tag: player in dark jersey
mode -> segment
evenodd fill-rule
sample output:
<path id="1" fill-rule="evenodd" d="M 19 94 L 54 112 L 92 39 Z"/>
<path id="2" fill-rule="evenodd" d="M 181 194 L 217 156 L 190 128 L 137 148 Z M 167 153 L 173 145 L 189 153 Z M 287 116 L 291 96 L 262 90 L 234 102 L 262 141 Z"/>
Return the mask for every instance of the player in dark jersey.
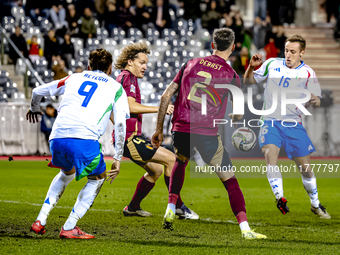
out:
<path id="1" fill-rule="evenodd" d="M 135 163 L 145 169 L 147 173 L 139 181 L 135 192 L 130 203 L 123 210 L 124 216 L 151 216 L 151 213 L 145 211 L 140 208 L 140 202 L 144 199 L 154 186 L 157 179 L 162 175 L 164 165 L 164 177 L 166 185 L 169 189 L 169 184 L 171 171 L 175 162 L 175 155 L 170 151 L 164 148 L 155 148 L 151 145 L 151 141 L 142 134 L 142 114 L 147 113 L 154 113 L 158 112 L 158 106 L 147 106 L 141 104 L 141 96 L 140 89 L 138 85 L 137 78 L 143 78 L 147 68 L 148 56 L 150 51 L 145 43 L 135 43 L 127 45 L 122 51 L 115 64 L 115 68 L 122 70 L 116 80 L 121 83 L 127 95 L 130 111 L 130 118 L 126 123 L 126 139 L 124 147 L 124 152 L 123 156 L 127 157 Z M 198 215 L 194 212 L 185 206 L 180 198 L 176 205 L 177 207 L 176 212 L 180 217 L 194 219 L 198 219 Z M 167 106 L 166 114 L 173 114 L 173 106 Z M 114 142 L 115 135 L 113 130 L 112 137 Z"/>
<path id="2" fill-rule="evenodd" d="M 183 66 L 162 96 L 159 108 L 156 131 L 152 137 L 152 143 L 155 148 L 159 147 L 163 139 L 163 122 L 166 110 L 170 100 L 173 95 L 178 92 L 172 121 L 173 125 L 173 140 L 176 151 L 177 159 L 170 176 L 170 186 L 168 204 L 164 218 L 163 227 L 172 230 L 175 217 L 174 211 L 178 195 L 183 185 L 185 173 L 185 168 L 192 153 L 194 148 L 199 151 L 204 161 L 211 166 L 230 167 L 232 164 L 229 155 L 218 134 L 218 127 L 214 125 L 214 119 L 223 119 L 226 110 L 228 95 L 228 89 L 220 86 L 220 84 L 230 84 L 240 87 L 240 80 L 237 74 L 230 66 L 227 61 L 234 48 L 234 42 L 235 36 L 233 31 L 228 28 L 214 30 L 212 47 L 213 51 L 213 55 L 206 57 L 193 59 L 189 61 Z M 237 180 L 232 171 L 221 172 L 216 171 L 218 176 L 224 185 L 228 193 L 230 204 L 240 226 L 243 237 L 247 239 L 260 239 L 267 237 L 251 230 L 247 221 L 245 203 L 243 195 Z M 235 121 L 239 120 L 244 116 L 238 115 L 228 114 Z M 206 98 L 205 104 L 202 100 L 202 98 Z"/>

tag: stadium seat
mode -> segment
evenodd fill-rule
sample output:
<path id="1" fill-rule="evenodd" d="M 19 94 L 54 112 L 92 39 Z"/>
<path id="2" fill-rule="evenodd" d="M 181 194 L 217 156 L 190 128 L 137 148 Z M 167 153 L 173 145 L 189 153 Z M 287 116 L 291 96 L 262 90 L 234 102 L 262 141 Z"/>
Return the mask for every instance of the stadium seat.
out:
<path id="1" fill-rule="evenodd" d="M 198 53 L 198 57 L 204 57 L 212 55 L 210 54 L 212 53 L 208 50 L 200 50 Z"/>
<path id="2" fill-rule="evenodd" d="M 48 83 L 53 81 L 54 72 L 53 72 L 50 70 L 45 70 L 42 74 L 42 79 L 44 83 Z"/>
<path id="3" fill-rule="evenodd" d="M 164 29 L 163 29 L 161 38 L 165 40 L 165 41 L 169 43 L 171 41 L 177 38 L 175 37 L 177 36 L 175 31 L 171 29 L 166 28 Z"/>
<path id="4" fill-rule="evenodd" d="M 9 73 L 6 71 L 2 71 L 4 70 L 0 71 L 0 87 L 3 87 L 4 88 L 9 80 Z"/>
<path id="5" fill-rule="evenodd" d="M 219 20 L 219 27 L 221 28 L 226 24 L 226 20 L 223 18 Z"/>
<path id="6" fill-rule="evenodd" d="M 80 49 L 83 49 L 83 40 L 80 38 L 72 37 L 71 40 L 72 44 L 73 43 L 75 51 L 75 54 L 78 55 Z"/>
<path id="7" fill-rule="evenodd" d="M 151 93 L 149 96 L 148 103 L 160 104 L 159 103 L 159 102 L 161 98 L 161 94 L 157 93 Z"/>
<path id="8" fill-rule="evenodd" d="M 9 16 L 5 16 L 4 18 L 3 16 L 2 22 L 2 26 L 6 31 L 8 33 L 12 33 L 15 28 L 15 19 L 13 17 Z"/>
<path id="9" fill-rule="evenodd" d="M 0 103 L 4 103 L 9 101 L 8 100 L 7 94 L 2 91 L 0 91 Z"/>
<path id="10" fill-rule="evenodd" d="M 141 31 L 137 28 L 130 28 L 128 31 L 127 36 L 131 41 L 136 42 L 143 38 L 143 35 Z"/>
<path id="11" fill-rule="evenodd" d="M 187 31 L 189 31 L 193 33 L 195 32 L 196 28 L 194 21 L 191 19 L 189 19 L 188 22 L 188 26 Z"/>
<path id="12" fill-rule="evenodd" d="M 174 22 L 175 23 L 174 26 L 175 31 L 180 32 L 178 31 L 185 30 L 186 30 L 188 25 L 188 24 L 187 20 L 183 19 L 180 19 Z"/>
<path id="13" fill-rule="evenodd" d="M 33 64 L 33 69 L 34 67 L 35 71 L 37 71 L 39 75 L 43 74 L 47 69 L 48 62 L 45 60 L 36 60 Z"/>
<path id="14" fill-rule="evenodd" d="M 20 19 L 23 17 L 25 17 L 25 12 L 23 8 L 18 6 L 14 6 L 13 8 L 12 6 L 11 13 L 12 15 L 15 19 L 15 25 L 19 25 Z"/>
<path id="15" fill-rule="evenodd" d="M 156 50 L 151 50 L 151 52 L 149 56 L 148 57 L 148 61 L 151 63 L 155 63 L 156 61 L 161 59 L 162 57 L 160 53 L 161 52 L 159 52 Z"/>
<path id="16" fill-rule="evenodd" d="M 122 40 L 126 38 L 126 34 L 124 30 L 120 28 L 113 28 L 111 32 L 111 37 L 118 43 L 116 44 L 120 44 Z"/>
<path id="17" fill-rule="evenodd" d="M 29 28 L 33 26 L 33 24 L 30 17 L 26 16 L 24 16 L 20 18 L 20 20 L 19 25 L 24 33 L 26 33 L 29 29 Z"/>
<path id="18" fill-rule="evenodd" d="M 172 50 L 167 50 L 164 55 L 164 61 L 169 62 L 176 62 L 174 61 L 179 60 L 181 59 L 180 55 L 176 52 Z"/>
<path id="19" fill-rule="evenodd" d="M 146 32 L 146 39 L 152 44 L 154 44 L 155 43 L 157 39 L 159 39 L 160 34 L 158 30 L 156 29 L 148 28 Z"/>
<path id="20" fill-rule="evenodd" d="M 39 18 L 38 16 L 36 27 L 37 25 L 40 29 L 40 32 L 43 33 L 47 32 L 52 28 L 52 24 L 49 22 L 47 18 L 44 18 L 40 16 Z"/>
<path id="21" fill-rule="evenodd" d="M 165 52 L 168 48 L 169 50 L 169 47 L 168 42 L 167 42 L 163 39 L 158 39 L 155 44 L 156 45 L 154 45 L 157 51 L 161 53 L 161 52 Z"/>
<path id="22" fill-rule="evenodd" d="M 195 32 L 195 36 L 196 35 L 198 40 L 206 42 L 205 41 L 211 42 L 209 41 L 211 41 L 211 37 L 209 31 L 206 29 L 203 28 L 198 30 Z"/>
<path id="23" fill-rule="evenodd" d="M 112 38 L 108 38 L 104 40 L 103 43 L 103 48 L 108 51 L 111 52 L 113 52 L 116 48 L 117 50 L 117 42 Z"/>
<path id="24" fill-rule="evenodd" d="M 204 45 L 198 40 L 190 40 L 187 46 L 186 45 L 186 49 L 192 51 L 190 52 L 194 52 L 195 56 L 198 56 L 199 51 L 204 49 Z"/>
<path id="25" fill-rule="evenodd" d="M 86 44 L 89 51 L 90 52 L 91 52 L 97 49 L 98 48 L 100 48 L 100 41 L 98 39 L 94 38 L 89 38 L 88 37 L 87 42 Z"/>
<path id="26" fill-rule="evenodd" d="M 7 82 L 6 86 L 5 86 L 3 91 L 7 94 L 8 98 L 13 98 L 11 97 L 15 94 L 14 93 L 18 92 L 17 85 L 16 83 L 13 83 L 9 81 L 10 82 Z"/>
<path id="27" fill-rule="evenodd" d="M 13 94 L 12 101 L 15 102 L 25 102 L 26 99 L 24 94 L 21 92 L 16 92 Z"/>
<path id="28" fill-rule="evenodd" d="M 108 31 L 104 28 L 98 28 L 96 29 L 97 39 L 101 42 L 99 43 L 103 43 L 105 39 L 106 39 L 110 36 L 109 35 Z"/>

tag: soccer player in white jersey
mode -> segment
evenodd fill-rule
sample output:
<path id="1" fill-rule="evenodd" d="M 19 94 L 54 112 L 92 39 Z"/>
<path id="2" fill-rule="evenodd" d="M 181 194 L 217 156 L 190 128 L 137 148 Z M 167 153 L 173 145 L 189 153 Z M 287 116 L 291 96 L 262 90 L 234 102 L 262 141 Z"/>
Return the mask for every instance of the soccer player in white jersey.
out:
<path id="1" fill-rule="evenodd" d="M 110 117 L 114 117 L 116 141 L 114 161 L 108 174 L 108 181 L 113 181 L 120 170 L 120 162 L 122 158 L 125 138 L 126 120 L 130 115 L 126 94 L 121 85 L 109 76 L 112 72 L 112 55 L 104 49 L 98 49 L 90 53 L 88 70 L 81 73 L 72 74 L 64 79 L 55 81 L 35 88 L 32 93 L 31 107 L 26 116 L 30 122 L 38 122 L 38 115 L 42 115 L 39 104 L 43 96 L 52 96 L 65 95 L 58 109 L 59 114 L 53 126 L 50 138 L 50 148 L 52 155 L 52 160 L 49 164 L 50 167 L 60 168 L 61 170 L 52 181 L 37 219 L 31 226 L 31 231 L 40 234 L 44 234 L 47 217 L 62 195 L 66 187 L 75 177 L 77 181 L 86 176 L 88 181 L 79 194 L 76 202 L 69 216 L 60 233 L 60 238 L 91 239 L 95 237 L 82 231 L 76 226 L 77 221 L 82 218 L 92 205 L 104 182 L 106 175 L 106 167 L 98 140 L 105 131 Z"/>
<path id="2" fill-rule="evenodd" d="M 259 136 L 259 143 L 266 160 L 267 166 L 267 175 L 269 183 L 275 196 L 278 209 L 284 214 L 288 213 L 287 201 L 283 195 L 283 191 L 282 176 L 277 165 L 280 148 L 283 146 L 289 159 L 294 160 L 302 175 L 302 179 L 303 185 L 310 198 L 311 204 L 311 211 L 319 217 L 323 219 L 329 219 L 330 215 L 326 211 L 319 201 L 316 180 L 315 176 L 310 166 L 310 153 L 314 152 L 315 148 L 308 136 L 306 131 L 301 122 L 301 117 L 302 111 L 294 104 L 287 104 L 286 111 L 286 116 L 281 114 L 281 96 L 285 91 L 289 95 L 287 98 L 303 99 L 306 95 L 301 93 L 301 89 L 307 89 L 311 94 L 310 99 L 305 106 L 310 104 L 315 108 L 320 107 L 321 88 L 315 73 L 312 69 L 301 60 L 305 52 L 306 44 L 305 40 L 299 35 L 294 35 L 286 40 L 285 49 L 285 58 L 271 58 L 265 61 L 259 69 L 254 71 L 261 64 L 262 54 L 255 54 L 251 59 L 247 70 L 244 76 L 244 83 L 248 85 L 265 82 L 264 101 L 263 111 L 275 107 L 274 99 L 276 90 L 278 99 L 276 110 L 270 114 L 262 116 L 262 125 Z"/>

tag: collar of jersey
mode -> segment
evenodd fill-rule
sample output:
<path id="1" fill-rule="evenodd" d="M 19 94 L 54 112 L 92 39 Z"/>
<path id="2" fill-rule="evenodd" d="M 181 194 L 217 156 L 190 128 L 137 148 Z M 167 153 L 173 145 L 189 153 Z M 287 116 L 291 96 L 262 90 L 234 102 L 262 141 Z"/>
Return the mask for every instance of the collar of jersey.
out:
<path id="1" fill-rule="evenodd" d="M 91 72 L 94 72 L 105 73 L 99 70 L 95 70 Z"/>
<path id="2" fill-rule="evenodd" d="M 299 69 L 303 66 L 305 65 L 304 61 L 301 60 L 301 64 L 297 67 L 294 69 Z M 283 65 L 287 67 L 286 64 L 286 62 L 284 58 L 283 60 Z"/>

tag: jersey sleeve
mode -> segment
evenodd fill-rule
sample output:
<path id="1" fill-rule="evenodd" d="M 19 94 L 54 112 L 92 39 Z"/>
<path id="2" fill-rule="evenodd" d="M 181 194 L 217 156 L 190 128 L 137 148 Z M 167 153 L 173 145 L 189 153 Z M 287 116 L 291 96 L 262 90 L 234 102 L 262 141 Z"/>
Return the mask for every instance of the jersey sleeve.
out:
<path id="1" fill-rule="evenodd" d="M 115 116 L 117 112 L 124 112 L 125 114 L 126 119 L 128 119 L 130 118 L 130 114 L 129 105 L 127 99 L 127 94 L 123 88 L 122 86 L 121 86 L 116 93 L 113 105 L 113 112 Z"/>
<path id="2" fill-rule="evenodd" d="M 138 86 L 138 85 L 133 79 L 132 81 L 130 75 L 124 75 L 122 79 L 122 85 L 125 91 L 127 97 L 131 97 L 136 98 L 136 86 Z"/>
<path id="3" fill-rule="evenodd" d="M 321 97 L 321 88 L 318 80 L 315 73 L 312 69 L 307 69 L 308 75 L 308 77 L 306 87 L 308 90 L 309 91 L 316 96 Z"/>
<path id="4" fill-rule="evenodd" d="M 67 81 L 67 79 L 71 76 L 69 76 L 65 78 L 60 80 L 56 80 L 46 84 L 36 87 L 32 92 L 31 109 L 34 113 L 40 111 L 40 102 L 43 96 L 58 96 L 64 94 L 65 90 L 65 85 Z"/>
<path id="5" fill-rule="evenodd" d="M 258 84 L 264 81 L 268 78 L 269 70 L 270 65 L 274 64 L 272 62 L 276 60 L 273 58 L 269 58 L 271 59 L 266 60 L 258 70 L 254 71 L 254 78 Z"/>

